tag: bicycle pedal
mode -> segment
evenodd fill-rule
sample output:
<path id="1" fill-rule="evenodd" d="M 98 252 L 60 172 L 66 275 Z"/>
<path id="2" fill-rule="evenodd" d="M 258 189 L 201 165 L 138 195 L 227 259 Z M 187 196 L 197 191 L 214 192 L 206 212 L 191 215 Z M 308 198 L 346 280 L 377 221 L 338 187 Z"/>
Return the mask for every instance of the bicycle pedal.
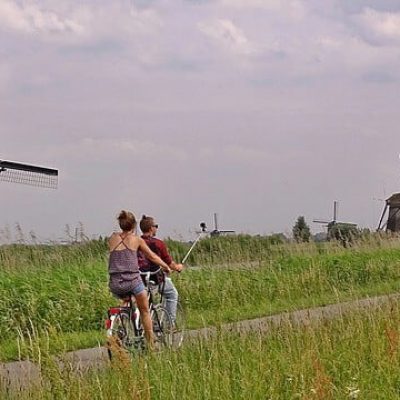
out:
<path id="1" fill-rule="evenodd" d="M 160 332 L 162 331 L 161 327 L 157 324 L 154 324 L 153 327 L 153 332 Z"/>

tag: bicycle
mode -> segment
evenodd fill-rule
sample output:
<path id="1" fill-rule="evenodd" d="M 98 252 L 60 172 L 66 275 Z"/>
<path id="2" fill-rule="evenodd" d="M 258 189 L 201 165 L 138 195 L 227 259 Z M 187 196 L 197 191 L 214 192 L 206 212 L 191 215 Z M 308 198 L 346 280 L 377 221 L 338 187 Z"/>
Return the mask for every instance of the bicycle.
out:
<path id="1" fill-rule="evenodd" d="M 175 348 L 181 345 L 183 338 L 183 330 L 176 327 L 173 323 L 170 315 L 163 305 L 162 287 L 164 280 L 164 274 L 160 268 L 159 271 L 140 273 L 144 281 L 148 297 L 151 317 L 153 324 L 153 329 L 155 340 L 155 345 L 158 347 Z M 119 346 L 130 353 L 133 352 L 143 352 L 146 348 L 146 343 L 144 335 L 144 330 L 140 318 L 140 314 L 133 296 L 129 297 L 127 306 L 110 307 L 108 311 L 108 317 L 106 321 L 107 338 L 113 340 Z M 161 276 L 160 283 L 154 283 L 151 277 L 157 275 Z M 110 359 L 112 358 L 112 350 L 109 346 L 108 351 Z"/>

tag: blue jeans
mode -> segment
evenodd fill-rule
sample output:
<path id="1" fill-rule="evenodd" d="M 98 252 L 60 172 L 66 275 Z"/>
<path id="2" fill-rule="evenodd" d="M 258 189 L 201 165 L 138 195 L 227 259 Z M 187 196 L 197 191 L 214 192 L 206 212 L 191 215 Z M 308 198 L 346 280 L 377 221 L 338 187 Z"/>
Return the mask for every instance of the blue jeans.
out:
<path id="1" fill-rule="evenodd" d="M 165 280 L 163 295 L 164 299 L 163 302 L 166 309 L 170 315 L 172 319 L 172 321 L 174 324 L 176 320 L 177 306 L 179 296 L 178 292 L 173 283 L 171 279 L 172 278 L 166 277 Z"/>

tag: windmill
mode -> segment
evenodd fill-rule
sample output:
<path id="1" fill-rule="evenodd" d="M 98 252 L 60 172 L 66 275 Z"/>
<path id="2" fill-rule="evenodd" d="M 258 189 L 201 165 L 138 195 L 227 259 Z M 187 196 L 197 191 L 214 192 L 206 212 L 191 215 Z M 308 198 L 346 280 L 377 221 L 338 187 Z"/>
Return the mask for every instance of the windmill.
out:
<path id="1" fill-rule="evenodd" d="M 385 204 L 378 226 L 377 230 L 380 231 L 384 230 L 386 227 L 386 231 L 399 232 L 400 230 L 400 193 L 396 193 L 386 199 Z M 383 221 L 388 210 L 389 210 L 387 221 L 384 224 Z"/>
<path id="2" fill-rule="evenodd" d="M 217 213 L 214 213 L 214 231 L 213 229 L 210 233 L 211 236 L 219 236 L 220 234 L 229 233 L 235 233 L 235 231 L 233 230 L 220 230 L 218 226 L 218 218 Z"/>
<path id="3" fill-rule="evenodd" d="M 56 189 L 58 185 L 58 170 L 32 165 L 0 160 L 0 181 L 11 182 L 46 188 Z"/>
<path id="4" fill-rule="evenodd" d="M 337 220 L 338 212 L 338 208 L 339 204 L 338 201 L 334 201 L 333 214 L 333 219 L 332 221 L 320 220 L 313 220 L 314 223 L 323 224 L 327 227 L 329 227 L 329 225 L 333 225 L 336 224 Z"/>
<path id="5" fill-rule="evenodd" d="M 386 228 L 386 231 L 396 232 L 400 232 L 400 193 L 394 193 L 389 198 L 385 200 L 385 204 L 378 226 L 377 231 L 380 231 Z M 382 225 L 383 221 L 388 210 L 389 210 L 388 217 L 386 223 Z M 399 157 L 400 159 L 400 154 Z"/>
<path id="6" fill-rule="evenodd" d="M 344 222 L 338 222 L 338 213 L 339 205 L 338 201 L 334 201 L 333 214 L 333 221 L 317 220 L 313 220 L 314 223 L 324 224 L 327 228 L 328 240 L 332 239 L 336 239 L 341 241 L 345 244 L 351 236 L 356 234 L 357 230 L 357 224 Z"/>

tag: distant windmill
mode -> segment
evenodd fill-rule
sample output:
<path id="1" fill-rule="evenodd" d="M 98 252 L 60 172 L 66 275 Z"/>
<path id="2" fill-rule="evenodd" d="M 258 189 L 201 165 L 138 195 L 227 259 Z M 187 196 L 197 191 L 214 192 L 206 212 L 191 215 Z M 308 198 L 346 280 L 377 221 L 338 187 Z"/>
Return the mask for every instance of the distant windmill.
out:
<path id="1" fill-rule="evenodd" d="M 395 193 L 385 201 L 385 205 L 379 222 L 377 230 L 380 231 L 386 229 L 387 231 L 398 232 L 400 231 L 400 193 Z M 389 210 L 387 221 L 384 224 L 383 221 L 388 210 Z"/>
<path id="2" fill-rule="evenodd" d="M 338 216 L 338 211 L 339 205 L 338 201 L 334 201 L 333 216 L 333 220 L 329 221 L 323 220 L 313 220 L 314 223 L 323 224 L 327 227 L 330 225 L 335 224 L 336 224 Z"/>
<path id="3" fill-rule="evenodd" d="M 218 218 L 217 213 L 214 213 L 214 230 L 210 232 L 210 235 L 213 236 L 219 236 L 220 234 L 229 233 L 235 233 L 235 231 L 233 230 L 220 230 L 218 227 Z"/>
<path id="4" fill-rule="evenodd" d="M 58 170 L 26 164 L 0 160 L 0 181 L 11 182 L 46 188 L 56 189 L 58 185 Z"/>
<path id="5" fill-rule="evenodd" d="M 352 235 L 356 234 L 357 230 L 357 225 L 353 223 L 341 222 L 338 221 L 338 213 L 339 205 L 338 201 L 334 201 L 333 220 L 331 221 L 317 220 L 313 220 L 314 223 L 318 223 L 323 224 L 327 227 L 328 235 L 328 240 L 332 239 L 336 239 L 341 240 L 343 244 L 346 244 L 349 239 L 345 236 L 349 234 Z"/>
<path id="6" fill-rule="evenodd" d="M 386 228 L 386 231 L 396 232 L 400 232 L 400 193 L 395 193 L 387 199 L 386 198 L 385 204 L 378 226 L 377 230 L 380 231 Z M 383 225 L 383 221 L 388 210 L 389 210 L 387 221 Z M 400 154 L 399 157 L 400 160 Z"/>

